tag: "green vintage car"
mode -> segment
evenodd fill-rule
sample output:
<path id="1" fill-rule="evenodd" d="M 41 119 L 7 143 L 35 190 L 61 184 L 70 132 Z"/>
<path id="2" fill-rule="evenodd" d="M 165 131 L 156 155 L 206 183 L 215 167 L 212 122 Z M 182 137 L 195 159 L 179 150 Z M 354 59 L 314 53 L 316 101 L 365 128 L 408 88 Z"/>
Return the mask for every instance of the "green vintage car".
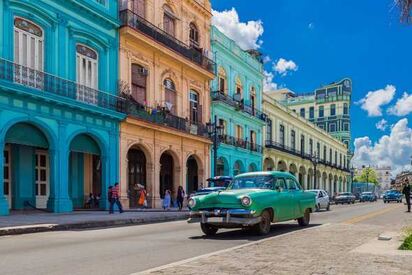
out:
<path id="1" fill-rule="evenodd" d="M 207 235 L 215 235 L 219 228 L 252 228 L 257 234 L 264 235 L 270 232 L 271 222 L 278 222 L 297 219 L 299 225 L 304 226 L 308 225 L 310 220 L 310 214 L 315 208 L 316 201 L 315 194 L 308 192 L 304 192 L 302 188 L 296 179 L 292 174 L 283 172 L 272 171 L 270 172 L 259 172 L 247 173 L 236 176 L 226 190 L 216 192 L 203 196 L 194 197 L 188 200 L 188 205 L 191 211 L 188 223 L 200 223 L 202 231 Z"/>

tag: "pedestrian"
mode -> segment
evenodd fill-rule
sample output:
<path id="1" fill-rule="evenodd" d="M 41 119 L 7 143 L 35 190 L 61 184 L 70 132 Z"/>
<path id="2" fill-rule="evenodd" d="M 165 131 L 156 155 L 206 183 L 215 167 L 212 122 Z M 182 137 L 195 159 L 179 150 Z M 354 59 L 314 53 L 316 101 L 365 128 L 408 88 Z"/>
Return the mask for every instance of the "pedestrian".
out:
<path id="1" fill-rule="evenodd" d="M 165 193 L 163 201 L 163 209 L 165 210 L 169 210 L 171 202 L 171 194 L 169 190 L 165 190 Z"/>
<path id="2" fill-rule="evenodd" d="M 111 196 L 109 213 L 112 214 L 114 213 L 114 204 L 116 204 L 118 206 L 120 214 L 121 213 L 123 213 L 123 211 L 121 203 L 119 197 L 119 184 L 115 182 L 114 187 L 110 188 L 109 186 L 109 189 L 111 189 Z"/>
<path id="3" fill-rule="evenodd" d="M 109 208 L 109 214 L 113 214 L 113 203 L 114 205 L 113 196 L 113 189 L 112 191 L 113 187 L 111 186 L 109 186 L 108 190 L 108 194 L 107 198 L 108 196 Z"/>
<path id="4" fill-rule="evenodd" d="M 138 205 L 143 208 L 146 208 L 147 206 L 147 199 L 146 201 L 147 194 L 145 189 L 144 186 L 142 186 L 140 187 L 139 196 Z"/>
<path id="5" fill-rule="evenodd" d="M 409 182 L 409 181 L 410 180 L 406 179 L 404 187 L 402 191 L 402 192 L 405 196 L 405 198 L 408 210 L 407 211 L 407 212 L 411 212 L 411 203 L 410 198 L 411 188 Z"/>
<path id="6" fill-rule="evenodd" d="M 183 203 L 185 196 L 185 192 L 182 186 L 180 186 L 178 187 L 177 196 L 177 202 L 179 210 L 180 211 L 181 211 L 183 207 Z"/>

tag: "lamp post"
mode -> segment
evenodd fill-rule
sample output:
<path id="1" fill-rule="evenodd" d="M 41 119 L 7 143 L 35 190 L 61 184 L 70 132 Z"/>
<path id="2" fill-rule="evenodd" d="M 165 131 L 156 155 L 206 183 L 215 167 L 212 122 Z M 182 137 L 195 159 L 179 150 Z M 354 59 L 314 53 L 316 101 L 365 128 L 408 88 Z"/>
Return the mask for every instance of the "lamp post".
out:
<path id="1" fill-rule="evenodd" d="M 224 129 L 222 125 L 218 125 L 217 122 L 217 116 L 214 116 L 214 122 L 208 121 L 210 122 L 206 124 L 209 137 L 211 137 L 213 142 L 213 176 L 216 176 L 217 172 L 217 152 L 218 146 L 223 135 L 223 131 Z"/>
<path id="2" fill-rule="evenodd" d="M 319 161 L 319 157 L 318 158 L 317 154 L 311 156 L 311 161 L 314 167 L 314 189 L 317 189 L 317 165 Z"/>
<path id="3" fill-rule="evenodd" d="M 351 182 L 351 191 L 353 194 L 353 186 L 354 174 L 355 170 L 353 166 L 353 164 L 351 168 L 350 167 Z"/>

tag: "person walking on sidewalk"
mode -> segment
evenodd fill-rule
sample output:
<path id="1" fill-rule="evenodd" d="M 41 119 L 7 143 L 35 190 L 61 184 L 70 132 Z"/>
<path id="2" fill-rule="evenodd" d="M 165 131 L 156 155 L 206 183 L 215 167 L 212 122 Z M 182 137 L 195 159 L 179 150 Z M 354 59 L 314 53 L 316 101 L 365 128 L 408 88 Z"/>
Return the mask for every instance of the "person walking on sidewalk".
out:
<path id="1" fill-rule="evenodd" d="M 164 210 L 168 210 L 170 209 L 171 201 L 171 192 L 169 190 L 165 190 L 165 193 L 163 201 L 163 208 Z"/>
<path id="2" fill-rule="evenodd" d="M 411 212 L 411 203 L 410 198 L 411 188 L 409 182 L 409 181 L 410 180 L 406 179 L 404 187 L 402 191 L 402 192 L 405 196 L 405 198 L 408 210 L 407 211 L 407 212 Z"/>
<path id="3" fill-rule="evenodd" d="M 183 203 L 185 195 L 185 194 L 184 190 L 182 186 L 180 186 L 178 187 L 177 196 L 177 202 L 179 210 L 181 211 L 183 207 Z"/>
<path id="4" fill-rule="evenodd" d="M 114 187 L 110 188 L 109 186 L 109 194 L 111 191 L 111 198 L 109 201 L 110 203 L 109 214 L 113 214 L 114 212 L 114 204 L 116 204 L 118 206 L 120 214 L 121 213 L 123 213 L 123 211 L 121 203 L 119 199 L 119 184 L 117 183 L 115 183 Z"/>

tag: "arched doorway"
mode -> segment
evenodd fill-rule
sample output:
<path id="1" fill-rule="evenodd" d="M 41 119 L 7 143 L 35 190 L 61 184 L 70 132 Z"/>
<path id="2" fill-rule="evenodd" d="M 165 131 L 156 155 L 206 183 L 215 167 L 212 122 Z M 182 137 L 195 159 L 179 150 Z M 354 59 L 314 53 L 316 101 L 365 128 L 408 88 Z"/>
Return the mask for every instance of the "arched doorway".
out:
<path id="1" fill-rule="evenodd" d="M 266 158 L 264 161 L 264 171 L 273 171 L 275 166 L 273 160 L 270 158 Z"/>
<path id="2" fill-rule="evenodd" d="M 305 189 L 307 188 L 306 184 L 305 183 L 305 179 L 306 171 L 304 166 L 300 166 L 299 170 L 299 174 L 298 179 L 301 186 Z"/>
<path id="3" fill-rule="evenodd" d="M 161 155 L 160 162 L 160 183 L 159 194 L 162 199 L 164 198 L 165 191 L 168 190 L 172 192 L 170 193 L 173 193 L 174 181 L 174 162 L 173 157 L 170 153 L 166 152 Z"/>
<path id="4" fill-rule="evenodd" d="M 289 173 L 291 173 L 291 174 L 296 176 L 297 170 L 297 169 L 296 165 L 292 163 L 291 165 L 290 163 L 289 169 Z"/>
<path id="5" fill-rule="evenodd" d="M 75 136 L 70 143 L 69 166 L 69 195 L 72 200 L 73 207 L 74 209 L 87 208 L 103 208 L 106 203 L 101 200 L 102 194 L 107 190 L 103 190 L 102 177 L 102 171 L 101 150 L 99 145 L 94 138 L 87 134 L 80 134 Z"/>
<path id="6" fill-rule="evenodd" d="M 255 165 L 257 164 L 251 163 L 248 168 L 248 172 L 256 172 L 257 170 L 257 166 Z"/>
<path id="7" fill-rule="evenodd" d="M 32 208 L 47 208 L 47 203 L 50 192 L 50 161 L 48 149 L 49 149 L 49 141 L 44 132 L 37 127 L 29 123 L 22 122 L 14 125 L 8 130 L 5 136 L 5 145 L 3 154 L 4 166 L 3 170 L 4 194 L 8 200 L 10 209 L 23 209 L 27 207 Z"/>
<path id="8" fill-rule="evenodd" d="M 237 160 L 234 164 L 233 171 L 233 176 L 235 176 L 244 172 L 243 166 L 241 161 Z"/>
<path id="9" fill-rule="evenodd" d="M 226 159 L 222 157 L 219 157 L 217 161 L 217 172 L 216 176 L 228 176 L 229 174 L 229 167 L 228 163 Z"/>
<path id="10" fill-rule="evenodd" d="M 279 161 L 278 164 L 278 169 L 276 170 L 284 172 L 287 171 L 287 166 L 285 162 L 283 161 Z"/>
<path id="11" fill-rule="evenodd" d="M 193 156 L 190 156 L 187 161 L 186 165 L 187 171 L 187 194 L 191 194 L 199 189 L 199 185 L 198 164 L 196 160 Z"/>
<path id="12" fill-rule="evenodd" d="M 146 171 L 146 157 L 144 152 L 140 148 L 136 147 L 137 148 L 131 148 L 128 152 L 127 156 L 128 164 L 128 177 L 129 203 L 130 208 L 134 208 L 138 206 L 138 200 L 140 195 L 140 191 L 143 186 L 147 190 Z"/>

